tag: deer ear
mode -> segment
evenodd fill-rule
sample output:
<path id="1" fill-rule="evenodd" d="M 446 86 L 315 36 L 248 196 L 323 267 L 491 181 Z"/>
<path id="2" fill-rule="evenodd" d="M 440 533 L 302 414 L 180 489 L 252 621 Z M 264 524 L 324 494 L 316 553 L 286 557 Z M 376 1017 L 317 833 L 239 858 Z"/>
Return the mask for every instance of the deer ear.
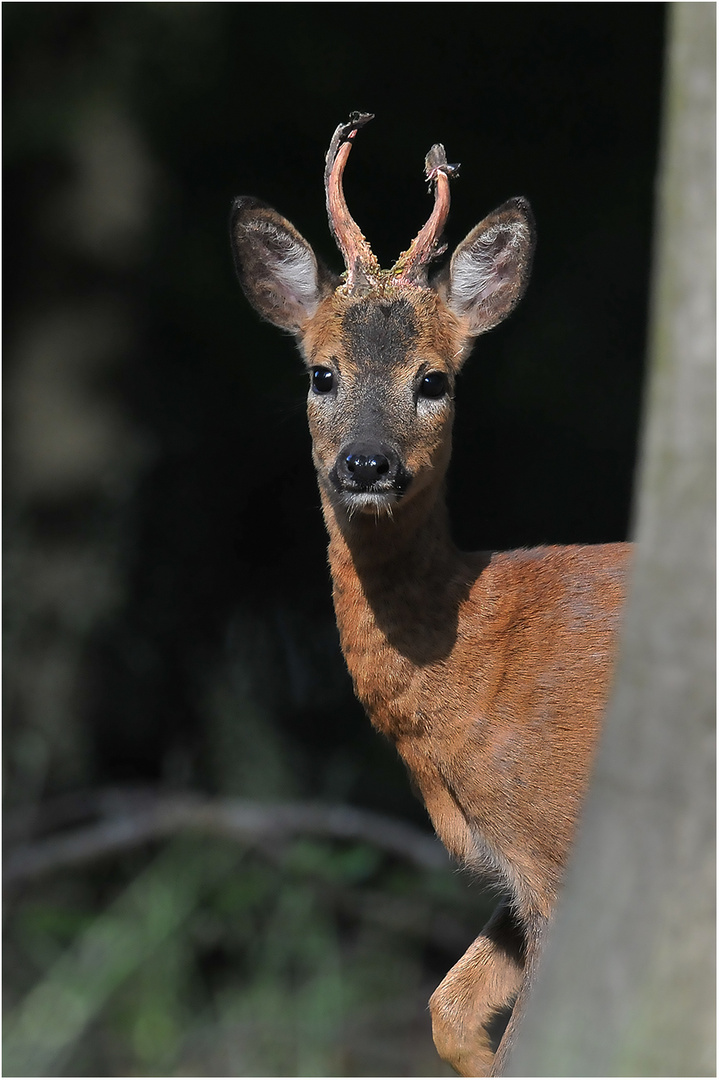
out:
<path id="1" fill-rule="evenodd" d="M 299 334 L 315 312 L 321 299 L 333 284 L 330 274 L 319 264 L 311 247 L 289 221 L 261 201 L 250 197 L 239 197 L 233 203 L 230 226 L 232 247 L 236 271 L 246 297 L 259 314 L 276 326 Z"/>
<path id="2" fill-rule="evenodd" d="M 448 281 L 445 277 L 446 302 L 464 326 L 468 335 L 474 337 L 498 325 L 513 309 L 521 298 L 528 283 L 535 243 L 534 219 L 528 203 L 524 198 L 515 198 L 505 203 L 476 226 L 456 249 L 450 261 Z"/>

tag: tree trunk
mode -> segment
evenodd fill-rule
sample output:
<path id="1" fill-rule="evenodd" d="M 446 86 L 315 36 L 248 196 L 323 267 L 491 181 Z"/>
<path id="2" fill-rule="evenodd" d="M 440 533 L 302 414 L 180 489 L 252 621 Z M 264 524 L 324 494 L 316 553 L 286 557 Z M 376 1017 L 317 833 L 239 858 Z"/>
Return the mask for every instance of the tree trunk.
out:
<path id="1" fill-rule="evenodd" d="M 715 1075 L 714 746 L 714 495 L 715 491 L 714 302 L 714 78 L 715 6 L 709 3 L 676 3 L 670 7 L 650 340 L 650 371 L 635 517 L 636 551 L 613 695 L 579 838 L 555 924 L 510 1068 L 513 1076 L 684 1076 Z"/>

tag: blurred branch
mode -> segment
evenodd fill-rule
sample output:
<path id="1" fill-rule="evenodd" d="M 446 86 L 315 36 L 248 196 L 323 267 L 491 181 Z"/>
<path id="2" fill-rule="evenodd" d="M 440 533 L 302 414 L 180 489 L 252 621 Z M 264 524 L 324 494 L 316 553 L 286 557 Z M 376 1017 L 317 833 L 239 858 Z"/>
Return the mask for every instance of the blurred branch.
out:
<path id="1" fill-rule="evenodd" d="M 33 815 L 8 816 L 5 826 L 6 842 L 50 821 L 56 828 L 69 818 L 92 815 L 99 820 L 68 828 L 58 834 L 16 843 L 5 854 L 3 881 L 5 886 L 14 886 L 63 869 L 74 867 L 189 830 L 226 838 L 255 847 L 286 841 L 296 836 L 310 835 L 369 844 L 425 870 L 447 868 L 449 859 L 438 841 L 412 826 L 383 815 L 341 804 L 291 803 L 259 803 L 241 799 L 209 798 L 196 793 L 160 794 L 145 790 L 111 789 L 106 791 L 90 792 L 41 806 Z"/>

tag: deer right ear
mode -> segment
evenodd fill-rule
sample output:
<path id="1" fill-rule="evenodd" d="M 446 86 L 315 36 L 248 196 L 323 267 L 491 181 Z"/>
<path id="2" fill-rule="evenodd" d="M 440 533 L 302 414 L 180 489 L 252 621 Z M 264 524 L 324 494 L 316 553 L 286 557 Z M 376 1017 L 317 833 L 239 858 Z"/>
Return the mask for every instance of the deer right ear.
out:
<path id="1" fill-rule="evenodd" d="M 528 202 L 522 198 L 515 198 L 502 205 L 482 221 L 455 250 L 443 283 L 448 306 L 460 320 L 469 336 L 474 337 L 496 326 L 512 311 L 523 295 L 529 279 L 535 243 L 535 230 L 533 216 Z"/>
<path id="2" fill-rule="evenodd" d="M 257 312 L 275 326 L 299 334 L 317 309 L 320 301 L 333 284 L 327 271 L 319 265 L 312 248 L 289 222 L 270 207 L 258 200 L 250 197 L 241 197 L 234 200 L 230 222 L 232 249 L 236 270 L 245 295 Z"/>

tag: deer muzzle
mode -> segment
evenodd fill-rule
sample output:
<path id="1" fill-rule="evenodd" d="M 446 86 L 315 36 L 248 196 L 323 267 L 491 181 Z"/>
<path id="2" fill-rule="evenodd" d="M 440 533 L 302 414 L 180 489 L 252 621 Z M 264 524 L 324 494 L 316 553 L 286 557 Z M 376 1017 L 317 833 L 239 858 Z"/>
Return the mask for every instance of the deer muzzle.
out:
<path id="1" fill-rule="evenodd" d="M 351 508 L 372 510 L 376 511 L 389 506 L 404 495 L 411 481 L 411 476 L 403 464 L 397 452 L 387 445 L 380 442 L 358 441 L 343 446 L 330 473 L 330 480 L 337 492 L 341 494 L 346 505 Z"/>

